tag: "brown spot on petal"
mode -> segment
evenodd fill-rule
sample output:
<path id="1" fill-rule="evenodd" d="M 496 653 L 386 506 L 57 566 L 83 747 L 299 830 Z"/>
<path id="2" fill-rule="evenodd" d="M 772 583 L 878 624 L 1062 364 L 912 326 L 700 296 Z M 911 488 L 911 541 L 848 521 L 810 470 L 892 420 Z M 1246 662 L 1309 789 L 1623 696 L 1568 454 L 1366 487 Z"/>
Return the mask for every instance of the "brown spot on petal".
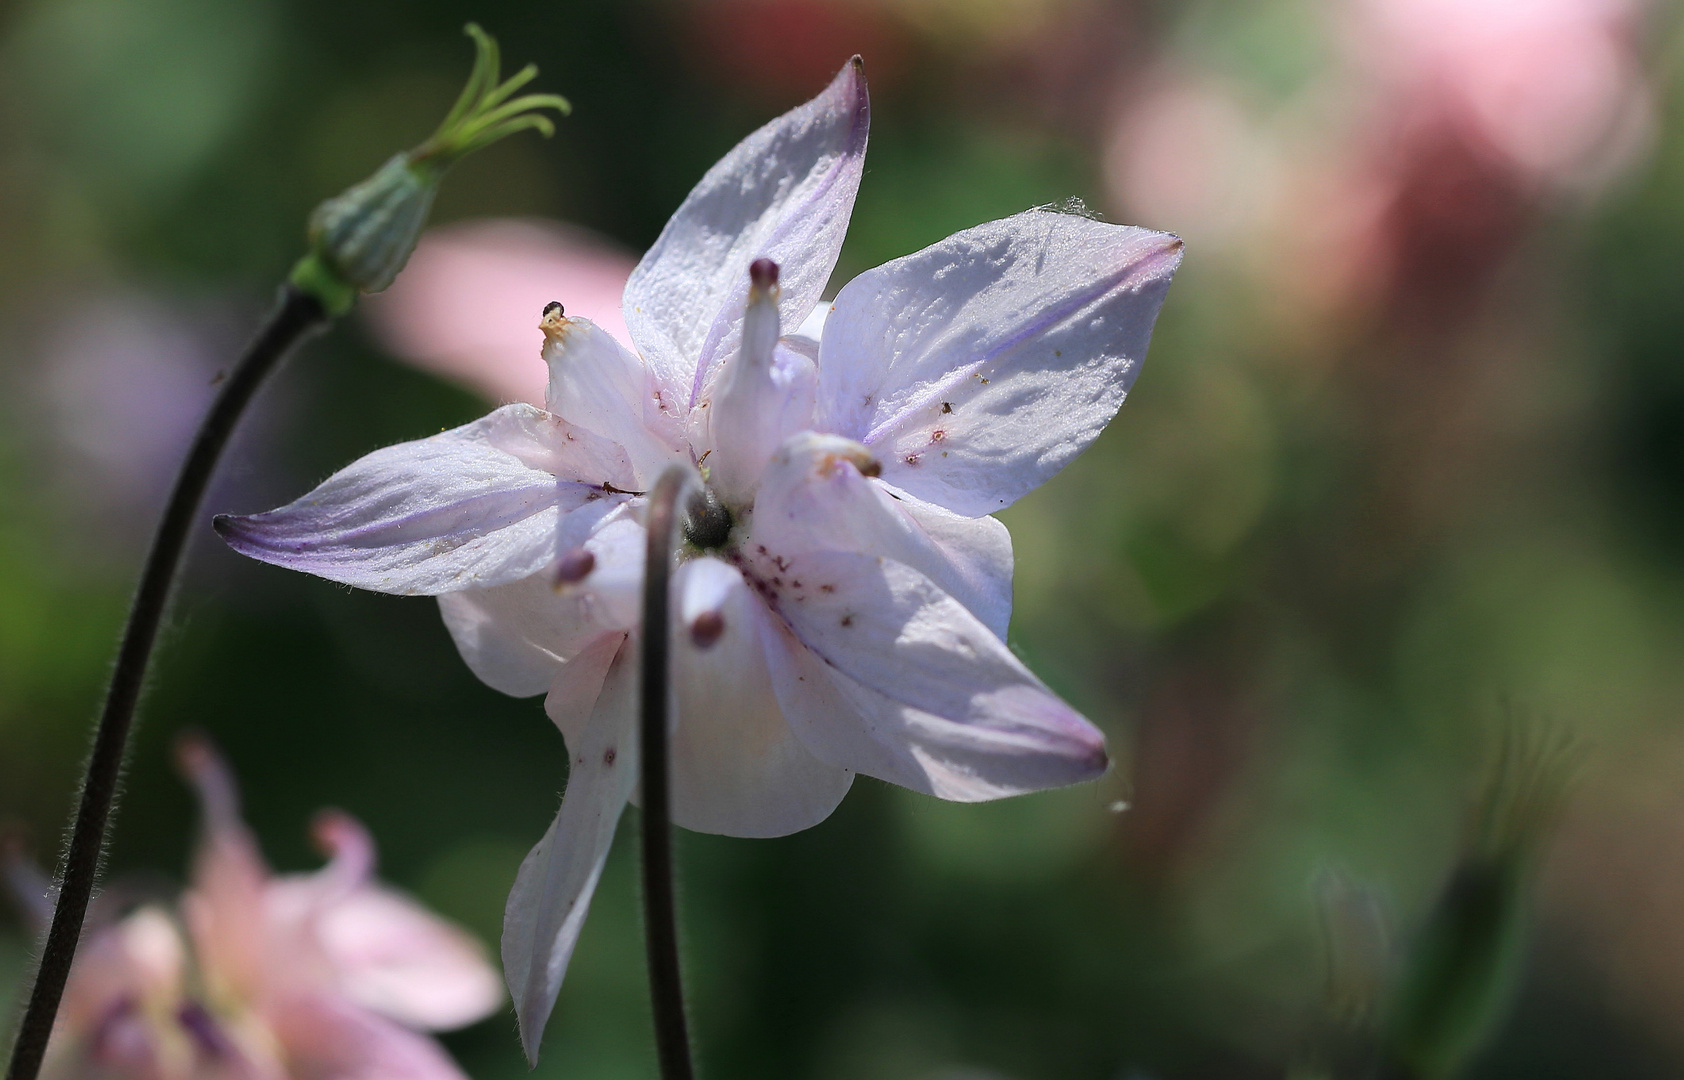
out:
<path id="1" fill-rule="evenodd" d="M 722 614 L 718 611 L 705 611 L 698 615 L 690 624 L 690 635 L 692 643 L 699 649 L 707 649 L 717 643 L 723 635 L 726 625 Z"/>
<path id="2" fill-rule="evenodd" d="M 604 753 L 603 758 L 603 762 L 604 766 L 609 767 L 613 766 L 617 757 L 617 752 L 615 747 L 608 747 Z"/>
<path id="3" fill-rule="evenodd" d="M 953 412 L 953 407 L 951 402 L 942 402 L 941 412 L 944 414 L 948 414 Z"/>
<path id="4" fill-rule="evenodd" d="M 840 625 L 843 627 L 851 627 L 854 621 L 854 617 L 852 613 L 847 613 L 842 616 L 840 620 Z"/>

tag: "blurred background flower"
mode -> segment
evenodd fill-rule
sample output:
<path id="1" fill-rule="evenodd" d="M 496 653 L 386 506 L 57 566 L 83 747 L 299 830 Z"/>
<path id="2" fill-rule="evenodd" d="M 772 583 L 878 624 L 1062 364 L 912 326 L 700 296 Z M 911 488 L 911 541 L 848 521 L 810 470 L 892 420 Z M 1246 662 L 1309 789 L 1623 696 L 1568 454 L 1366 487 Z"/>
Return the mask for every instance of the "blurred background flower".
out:
<path id="1" fill-rule="evenodd" d="M 1684 43 L 1676 0 L 638 0 L 625 4 L 147 0 L 20 0 L 0 18 L 0 561 L 0 807 L 46 841 L 62 824 L 145 531 L 143 477 L 296 256 L 309 209 L 428 133 L 459 85 L 462 22 L 474 17 L 576 106 L 553 140 L 513 140 L 458 168 L 409 275 L 280 378 L 206 511 L 258 509 L 377 446 L 430 434 L 535 391 L 544 302 L 607 321 L 623 274 L 707 165 L 766 118 L 812 95 L 852 52 L 864 53 L 874 97 L 871 159 L 835 283 L 969 225 L 1075 195 L 1109 219 L 1180 232 L 1189 251 L 1131 402 L 1093 450 L 1006 515 L 1019 555 L 1012 643 L 1058 692 L 1108 730 L 1120 768 L 1095 788 L 956 809 L 865 782 L 822 828 L 759 845 L 683 835 L 686 939 L 702 1058 L 723 1074 L 920 1079 L 954 1069 L 1031 1080 L 1279 1076 L 1326 1035 L 1326 875 L 1353 882 L 1400 943 L 1425 924 L 1459 854 L 1462 812 L 1505 696 L 1580 732 L 1580 782 L 1541 874 L 1513 1010 L 1473 1066 L 1478 1077 L 1672 1077 L 1684 1064 L 1684 267 Z M 210 729 L 246 767 L 254 827 L 282 868 L 309 864 L 294 823 L 318 804 L 343 802 L 381 836 L 386 875 L 484 937 L 495 936 L 530 822 L 555 811 L 562 746 L 536 704 L 500 699 L 462 671 L 430 605 L 345 593 L 200 547 L 149 710 Z M 612 857 L 547 1041 L 543 1077 L 652 1077 L 632 865 Z M 142 726 L 112 868 L 179 865 L 191 807 L 169 778 L 165 733 Z M 472 1076 L 526 1075 L 508 1023 L 494 1020 L 445 1037 Z M 0 929 L 0 986 L 20 967 L 27 935 Z"/>
<path id="2" fill-rule="evenodd" d="M 335 810 L 318 815 L 312 832 L 330 862 L 316 873 L 273 877 L 239 815 L 236 783 L 217 753 L 200 738 L 186 738 L 177 745 L 181 770 L 198 791 L 203 821 L 191 884 L 175 906 L 151 899 L 121 914 L 120 890 L 103 895 L 69 979 L 42 1075 L 63 1080 L 277 1080 L 281 1077 L 463 1079 L 459 1068 L 423 1031 L 459 1027 L 486 1017 L 503 1002 L 502 986 L 482 944 L 406 896 L 374 881 L 374 843 L 358 821 Z M 25 919 L 43 928 L 52 906 L 47 877 L 7 849 L 6 876 Z"/>

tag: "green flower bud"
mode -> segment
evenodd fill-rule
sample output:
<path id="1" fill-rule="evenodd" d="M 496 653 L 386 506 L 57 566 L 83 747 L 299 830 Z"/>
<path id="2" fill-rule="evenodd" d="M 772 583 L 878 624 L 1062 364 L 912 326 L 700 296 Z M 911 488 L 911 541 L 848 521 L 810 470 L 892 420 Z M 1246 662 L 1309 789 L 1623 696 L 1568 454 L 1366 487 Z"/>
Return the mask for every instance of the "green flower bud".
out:
<path id="1" fill-rule="evenodd" d="M 1454 1076 L 1493 1031 L 1505 1013 L 1520 969 L 1525 937 L 1528 888 L 1537 859 L 1564 802 L 1572 758 L 1567 737 L 1547 724 L 1510 718 L 1502 745 L 1473 816 L 1462 854 L 1409 955 L 1392 1009 L 1387 1034 L 1388 1076 L 1438 1078 Z"/>
<path id="2" fill-rule="evenodd" d="M 468 24 L 465 31 L 476 43 L 476 61 L 467 83 L 449 114 L 430 138 L 416 148 L 395 155 L 369 178 L 317 206 L 308 223 L 309 253 L 295 266 L 290 279 L 294 286 L 316 297 L 331 314 L 344 314 L 360 293 L 378 292 L 389 286 L 406 264 L 424 226 L 444 172 L 457 160 L 521 130 L 534 129 L 547 137 L 555 131 L 551 120 L 536 109 L 553 109 L 564 116 L 571 110 L 568 101 L 555 94 L 532 94 L 515 98 L 512 94 L 538 74 L 533 64 L 501 83 L 497 42 L 475 24 Z"/>

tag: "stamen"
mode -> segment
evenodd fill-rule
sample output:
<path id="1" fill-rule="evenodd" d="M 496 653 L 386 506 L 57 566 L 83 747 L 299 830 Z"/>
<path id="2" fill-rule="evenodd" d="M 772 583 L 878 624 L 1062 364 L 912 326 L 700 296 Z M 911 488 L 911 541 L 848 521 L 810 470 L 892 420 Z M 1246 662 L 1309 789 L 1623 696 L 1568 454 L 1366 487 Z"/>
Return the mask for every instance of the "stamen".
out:
<path id="1" fill-rule="evenodd" d="M 539 327 L 544 333 L 546 340 L 552 342 L 558 339 L 568 328 L 570 324 L 565 315 L 565 308 L 559 301 L 552 301 L 543 308 Z"/>
<path id="2" fill-rule="evenodd" d="M 596 559 L 594 553 L 580 546 L 563 554 L 557 564 L 555 583 L 557 588 L 577 584 L 585 579 L 595 569 Z"/>
<path id="3" fill-rule="evenodd" d="M 719 641 L 725 630 L 726 624 L 722 614 L 717 610 L 701 612 L 690 624 L 690 634 L 692 642 L 698 649 L 708 649 Z"/>
<path id="4" fill-rule="evenodd" d="M 749 269 L 751 284 L 758 289 L 768 290 L 776 286 L 779 280 L 779 265 L 771 259 L 762 257 L 757 259 L 752 262 Z"/>

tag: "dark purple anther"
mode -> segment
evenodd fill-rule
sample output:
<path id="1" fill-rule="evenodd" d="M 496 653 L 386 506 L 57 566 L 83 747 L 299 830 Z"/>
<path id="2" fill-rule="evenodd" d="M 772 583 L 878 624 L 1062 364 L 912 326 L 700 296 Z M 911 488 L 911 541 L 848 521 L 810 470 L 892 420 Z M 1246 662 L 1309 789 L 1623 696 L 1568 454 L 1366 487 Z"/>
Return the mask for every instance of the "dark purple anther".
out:
<path id="1" fill-rule="evenodd" d="M 190 1035 L 197 1046 L 208 1058 L 219 1058 L 226 1056 L 232 1047 L 217 1022 L 203 1006 L 194 1001 L 187 1001 L 178 1011 L 177 1018 L 180 1025 Z"/>
<path id="2" fill-rule="evenodd" d="M 767 290 L 777 285 L 779 278 L 779 268 L 777 263 L 767 258 L 758 258 L 751 263 L 749 270 L 752 284 L 757 288 Z"/>
<path id="3" fill-rule="evenodd" d="M 577 584 L 582 581 L 594 570 L 596 561 L 595 555 L 590 551 L 582 547 L 573 549 L 563 554 L 558 562 L 556 572 L 556 582 L 557 586 Z"/>
<path id="4" fill-rule="evenodd" d="M 706 611 L 695 617 L 690 626 L 690 634 L 692 642 L 698 649 L 707 649 L 716 643 L 722 636 L 725 630 L 725 620 L 719 611 Z"/>

